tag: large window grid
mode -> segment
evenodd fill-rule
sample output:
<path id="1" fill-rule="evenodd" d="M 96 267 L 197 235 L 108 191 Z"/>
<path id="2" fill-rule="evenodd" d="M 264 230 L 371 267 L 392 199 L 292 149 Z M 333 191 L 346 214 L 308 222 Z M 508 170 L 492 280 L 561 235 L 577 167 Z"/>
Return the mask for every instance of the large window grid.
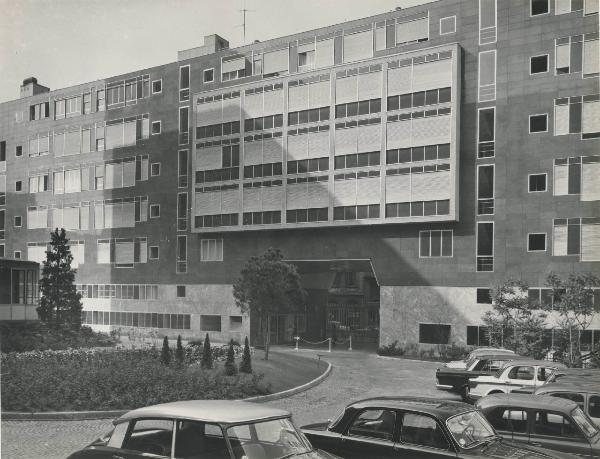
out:
<path id="1" fill-rule="evenodd" d="M 295 209 L 286 211 L 286 223 L 302 223 L 307 222 L 328 221 L 328 210 L 327 206 L 322 208 Z"/>
<path id="2" fill-rule="evenodd" d="M 479 52 L 478 79 L 479 88 L 478 93 L 478 102 L 492 101 L 496 99 L 496 50 L 490 50 L 490 51 Z"/>
<path id="3" fill-rule="evenodd" d="M 235 180 L 239 179 L 239 167 L 231 167 L 229 168 L 225 168 L 209 170 L 201 171 L 196 171 L 195 176 L 195 183 L 203 183 L 220 181 Z"/>
<path id="4" fill-rule="evenodd" d="M 496 0 L 479 0 L 479 44 L 481 45 L 495 43 L 497 39 L 497 9 Z"/>
<path id="5" fill-rule="evenodd" d="M 379 98 L 341 104 L 336 105 L 335 110 L 335 115 L 336 119 L 377 113 L 381 112 L 381 99 Z"/>
<path id="6" fill-rule="evenodd" d="M 493 164 L 489 165 L 478 165 L 477 170 L 477 215 L 487 215 L 494 214 L 495 182 L 495 168 Z"/>
<path id="7" fill-rule="evenodd" d="M 315 108 L 311 109 L 292 112 L 288 113 L 288 125 L 291 126 L 308 123 L 328 121 L 330 118 L 330 106 Z"/>
<path id="8" fill-rule="evenodd" d="M 435 200 L 433 201 L 419 201 L 395 203 L 386 203 L 385 212 L 386 210 L 386 218 L 405 217 L 416 217 L 442 215 L 449 215 L 449 200 Z"/>
<path id="9" fill-rule="evenodd" d="M 600 136 L 600 104 L 600 94 L 590 94 L 592 95 L 565 97 L 566 98 L 555 99 L 554 116 L 554 135 L 563 135 L 577 133 L 581 133 L 581 138 L 586 139 L 599 138 Z"/>
<path id="10" fill-rule="evenodd" d="M 28 142 L 29 147 L 29 151 L 28 153 L 30 157 L 41 156 L 49 154 L 50 146 L 50 134 L 38 134 L 30 138 Z"/>
<path id="11" fill-rule="evenodd" d="M 93 311 L 82 311 L 82 323 L 89 325 L 106 325 L 142 328 L 154 328 L 182 330 L 189 330 L 191 327 L 190 322 L 191 314 L 173 314 L 142 312 L 108 311 Z"/>
<path id="12" fill-rule="evenodd" d="M 450 144 L 438 144 L 436 145 L 430 145 L 415 147 L 404 148 L 387 150 L 386 155 L 386 164 L 398 164 L 412 162 L 416 162 L 448 159 L 450 156 Z"/>
<path id="13" fill-rule="evenodd" d="M 261 164 L 246 166 L 244 168 L 244 179 L 251 178 L 268 177 L 282 175 L 282 162 L 277 162 L 275 163 L 269 163 Z"/>
<path id="14" fill-rule="evenodd" d="M 179 101 L 182 102 L 189 101 L 190 97 L 190 66 L 186 65 L 179 68 Z"/>
<path id="15" fill-rule="evenodd" d="M 334 207 L 333 212 L 333 220 L 349 220 L 372 219 L 380 217 L 380 204 L 374 204 L 370 205 L 343 206 Z"/>
<path id="16" fill-rule="evenodd" d="M 200 261 L 204 262 L 215 261 L 223 261 L 223 239 L 201 239 Z"/>
<path id="17" fill-rule="evenodd" d="M 194 217 L 194 224 L 195 228 L 206 228 L 232 226 L 238 226 L 238 218 L 239 216 L 236 212 L 231 214 L 224 214 L 202 215 L 198 215 Z"/>
<path id="18" fill-rule="evenodd" d="M 121 107 L 125 105 L 136 104 L 137 100 L 149 97 L 151 95 L 150 80 L 149 75 L 141 75 L 137 77 L 121 81 L 107 83 L 105 91 L 106 99 L 106 108 L 111 109 Z"/>
<path id="19" fill-rule="evenodd" d="M 177 198 L 177 231 L 187 231 L 188 205 L 188 196 L 187 192 L 181 192 L 183 193 L 178 193 Z"/>
<path id="20" fill-rule="evenodd" d="M 187 145 L 189 142 L 189 106 L 180 107 L 179 112 L 179 145 Z"/>
<path id="21" fill-rule="evenodd" d="M 178 155 L 178 188 L 186 188 L 188 185 L 188 150 L 179 150 Z"/>
<path id="22" fill-rule="evenodd" d="M 478 158 L 486 158 L 495 156 L 495 107 L 488 107 L 486 108 L 482 108 L 478 110 L 477 133 L 477 144 Z"/>
<path id="23" fill-rule="evenodd" d="M 419 231 L 419 258 L 444 257 L 453 257 L 453 230 L 429 230 L 427 231 Z"/>
<path id="24" fill-rule="evenodd" d="M 600 247 L 597 242 L 600 238 L 600 218 L 594 217 L 586 217 L 582 218 L 554 219 L 553 224 L 553 256 L 564 256 L 579 255 L 582 262 L 595 261 L 600 261 Z"/>
<path id="25" fill-rule="evenodd" d="M 477 222 L 476 251 L 476 272 L 492 272 L 494 269 L 494 222 Z"/>
<path id="26" fill-rule="evenodd" d="M 77 292 L 81 294 L 83 298 L 114 299 L 134 299 L 155 300 L 159 300 L 158 289 L 158 285 L 148 284 L 77 284 Z"/>
<path id="27" fill-rule="evenodd" d="M 118 268 L 133 268 L 136 263 L 147 263 L 147 237 L 137 237 L 133 238 L 97 239 L 97 264 L 110 264 Z"/>
<path id="28" fill-rule="evenodd" d="M 177 235 L 176 260 L 176 273 L 179 274 L 183 273 L 187 273 L 187 236 L 181 235 Z"/>
<path id="29" fill-rule="evenodd" d="M 329 168 L 329 157 L 323 157 L 319 158 L 313 158 L 301 160 L 287 161 L 287 175 L 292 174 L 323 171 L 327 171 Z"/>
<path id="30" fill-rule="evenodd" d="M 387 101 L 388 101 L 387 110 L 392 111 L 400 109 L 404 109 L 415 108 L 446 103 L 451 102 L 451 88 L 448 87 L 404 94 L 400 95 L 388 96 Z"/>
<path id="31" fill-rule="evenodd" d="M 196 140 L 207 138 L 225 136 L 239 134 L 240 132 L 240 121 L 231 121 L 231 122 L 215 124 L 214 125 L 202 126 L 196 127 Z"/>
<path id="32" fill-rule="evenodd" d="M 250 119 L 246 119 L 244 122 L 244 126 L 245 132 L 249 132 L 253 131 L 271 129 L 281 128 L 283 125 L 283 114 L 276 114 Z"/>
<path id="33" fill-rule="evenodd" d="M 335 158 L 335 169 L 341 169 L 359 167 L 376 166 L 380 165 L 380 151 L 375 151 L 373 152 L 357 153 L 345 155 L 337 156 Z"/>
<path id="34" fill-rule="evenodd" d="M 277 224 L 281 223 L 281 211 L 260 211 L 256 212 L 243 212 L 243 225 L 250 225 L 273 224 Z"/>

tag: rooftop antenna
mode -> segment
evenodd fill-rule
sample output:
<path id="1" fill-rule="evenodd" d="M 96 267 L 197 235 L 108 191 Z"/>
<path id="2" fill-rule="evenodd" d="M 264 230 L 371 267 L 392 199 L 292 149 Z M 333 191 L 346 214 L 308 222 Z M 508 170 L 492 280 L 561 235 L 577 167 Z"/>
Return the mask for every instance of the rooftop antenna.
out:
<path id="1" fill-rule="evenodd" d="M 244 0 L 243 4 L 243 8 L 239 11 L 243 13 L 243 24 L 240 26 L 243 27 L 243 43 L 246 44 L 246 13 L 249 12 L 253 12 L 256 10 L 251 10 L 246 8 L 246 4 Z"/>

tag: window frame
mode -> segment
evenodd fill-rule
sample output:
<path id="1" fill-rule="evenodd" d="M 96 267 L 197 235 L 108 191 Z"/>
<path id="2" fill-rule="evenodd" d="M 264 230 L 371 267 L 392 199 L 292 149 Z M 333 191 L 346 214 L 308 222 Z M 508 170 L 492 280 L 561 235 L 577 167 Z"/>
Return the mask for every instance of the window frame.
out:
<path id="1" fill-rule="evenodd" d="M 215 68 L 214 67 L 210 68 L 204 69 L 202 74 L 203 76 L 203 84 L 213 83 L 215 80 Z M 206 77 L 206 72 L 210 72 L 208 71 L 212 71 L 212 78 L 211 80 L 207 80 Z"/>
<path id="2" fill-rule="evenodd" d="M 530 253 L 537 253 L 546 252 L 547 250 L 547 233 L 545 232 L 536 232 L 534 233 L 527 233 L 527 252 Z M 544 236 L 544 249 L 530 249 L 530 245 L 531 241 L 530 240 L 530 236 L 537 235 L 541 235 L 543 234 Z"/>
<path id="3" fill-rule="evenodd" d="M 530 114 L 528 117 L 528 133 L 531 134 L 537 134 L 548 133 L 549 131 L 549 117 L 548 112 L 544 113 L 540 113 Z M 545 130 L 541 131 L 531 131 L 531 119 L 534 117 L 539 117 L 541 116 L 545 116 L 546 122 Z"/>
<path id="4" fill-rule="evenodd" d="M 453 229 L 436 229 L 432 230 L 419 230 L 419 240 L 418 244 L 419 246 L 419 259 L 428 259 L 449 258 L 453 258 L 454 250 L 453 233 Z M 440 255 L 431 255 L 432 251 L 431 249 L 432 245 L 432 232 L 436 231 L 435 232 L 439 231 L 441 233 L 446 232 L 450 232 L 451 238 L 451 255 L 442 255 L 443 251 L 442 243 L 443 239 L 443 234 L 440 234 Z M 429 256 L 422 255 L 421 250 L 421 239 L 423 233 L 429 233 L 428 240 L 429 238 Z"/>
<path id="5" fill-rule="evenodd" d="M 537 75 L 548 74 L 549 72 L 549 62 L 550 64 L 549 54 L 538 54 L 540 55 L 536 55 L 530 56 L 529 63 L 529 74 L 530 76 Z M 546 57 L 546 70 L 542 72 L 532 72 L 532 59 L 536 58 L 540 58 L 538 57 Z"/>
<path id="6" fill-rule="evenodd" d="M 187 294 L 187 292 L 186 285 L 178 284 L 176 286 L 176 298 L 186 298 Z M 183 291 L 183 295 L 179 294 Z"/>
<path id="7" fill-rule="evenodd" d="M 23 220 L 21 215 L 17 215 L 13 216 L 13 227 L 17 228 L 21 228 L 22 226 Z M 17 225 L 17 218 L 19 223 Z"/>
<path id="8" fill-rule="evenodd" d="M 548 188 L 548 173 L 535 173 L 533 174 L 528 174 L 527 185 L 528 189 L 528 193 L 543 193 L 549 191 Z M 530 181 L 532 176 L 544 176 L 545 178 L 545 185 L 544 190 L 531 190 L 531 183 Z"/>
<path id="9" fill-rule="evenodd" d="M 160 218 L 160 204 L 150 204 L 149 206 L 148 217 L 151 218 Z M 153 215 L 152 210 L 153 209 L 158 209 L 158 213 L 157 215 Z"/>
<path id="10" fill-rule="evenodd" d="M 153 177 L 157 177 L 161 175 L 161 163 L 159 162 L 155 162 L 150 164 L 150 176 Z M 153 166 L 158 166 L 158 173 L 156 174 L 153 173 Z"/>
<path id="11" fill-rule="evenodd" d="M 421 344 L 428 344 L 435 345 L 444 344 L 448 344 L 451 342 L 452 334 L 452 324 L 446 323 L 440 323 L 422 322 L 418 322 L 419 327 L 418 331 L 419 335 L 418 336 L 418 343 Z M 429 343 L 421 341 L 421 325 L 443 326 L 449 326 L 448 342 L 446 343 Z"/>
<path id="12" fill-rule="evenodd" d="M 150 131 L 150 135 L 158 135 L 162 133 L 162 124 L 161 120 L 156 120 L 158 121 L 152 121 L 151 124 Z M 157 125 L 158 125 L 158 132 L 154 132 L 154 126 Z"/>
<path id="13" fill-rule="evenodd" d="M 399 423 L 399 414 L 397 410 L 390 408 L 367 407 L 357 412 L 353 418 L 348 424 L 348 425 L 344 430 L 344 436 L 350 438 L 363 438 L 379 442 L 395 443 L 395 439 L 397 431 L 397 427 Z M 351 430 L 354 424 L 360 416 L 369 411 L 382 411 L 381 416 L 385 410 L 394 413 L 394 423 L 391 434 L 391 438 L 382 438 L 375 436 L 352 433 Z"/>
<path id="14" fill-rule="evenodd" d="M 401 424 L 400 428 L 397 433 L 397 440 L 399 444 L 404 445 L 415 446 L 421 448 L 425 448 L 430 449 L 436 451 L 447 451 L 456 454 L 456 450 L 453 444 L 448 437 L 446 433 L 443 425 L 435 417 L 425 413 L 414 411 L 406 410 L 402 410 L 401 419 Z M 407 414 L 411 414 L 428 418 L 432 419 L 435 423 L 437 428 L 438 428 L 447 444 L 447 448 L 441 448 L 433 446 L 413 443 L 406 442 L 402 441 L 402 426 L 404 423 L 404 416 Z"/>
<path id="15" fill-rule="evenodd" d="M 162 92 L 162 86 L 163 88 L 162 81 L 163 81 L 161 77 L 160 79 L 152 80 L 151 85 L 151 91 L 152 95 L 157 94 L 161 94 Z M 155 91 L 154 86 L 155 83 L 160 83 L 160 89 L 159 91 Z"/>
<path id="16" fill-rule="evenodd" d="M 533 3 L 534 0 L 530 0 L 529 5 L 529 16 L 530 18 L 535 17 L 546 15 L 549 15 L 551 11 L 550 4 L 551 6 L 551 2 L 550 0 L 546 0 L 547 7 L 547 11 L 545 13 L 533 14 L 532 15 Z"/>
<path id="17" fill-rule="evenodd" d="M 440 36 L 454 34 L 456 33 L 456 15 L 451 15 L 453 16 L 448 16 L 440 18 L 439 23 L 439 34 Z M 448 32 L 442 33 L 442 22 L 443 20 L 447 20 L 449 19 L 453 19 L 453 23 L 454 25 L 453 30 L 452 32 Z"/>
<path id="18" fill-rule="evenodd" d="M 156 246 L 149 246 L 148 249 L 148 259 L 151 260 L 159 260 L 160 258 L 160 247 L 155 245 Z M 157 254 L 156 258 L 152 256 L 152 250 L 156 248 Z"/>
<path id="19" fill-rule="evenodd" d="M 483 164 L 478 164 L 476 167 L 476 177 L 475 181 L 476 185 L 476 191 L 475 214 L 476 216 L 489 215 L 495 215 L 496 206 L 495 205 L 495 191 L 496 186 L 495 163 L 487 163 Z M 479 174 L 479 170 L 485 167 L 492 167 L 492 181 L 493 179 L 492 188 L 492 198 L 479 198 L 479 181 L 480 176 Z M 479 213 L 479 200 L 492 200 L 494 207 L 492 213 Z"/>
<path id="20" fill-rule="evenodd" d="M 477 77 L 477 102 L 479 103 L 496 101 L 497 97 L 498 70 L 497 53 L 497 49 L 489 49 L 491 50 L 480 51 L 478 54 Z M 482 85 L 482 81 L 481 79 L 482 73 L 481 71 L 482 55 L 493 54 L 494 58 L 494 79 L 493 83 Z M 488 87 L 493 85 L 494 89 L 494 98 L 486 98 L 482 100 L 481 90 L 483 86 Z"/>

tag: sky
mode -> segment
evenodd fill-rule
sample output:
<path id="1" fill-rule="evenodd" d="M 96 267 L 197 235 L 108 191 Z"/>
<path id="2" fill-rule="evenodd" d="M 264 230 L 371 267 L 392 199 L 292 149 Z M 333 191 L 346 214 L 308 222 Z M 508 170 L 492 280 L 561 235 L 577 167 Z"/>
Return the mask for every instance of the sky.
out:
<path id="1" fill-rule="evenodd" d="M 228 40 L 232 48 L 257 40 L 261 41 L 363 17 L 427 2 L 426 0 L 171 0 L 0 0 L 0 102 L 17 99 L 23 79 L 34 75 L 39 83 L 53 90 L 154 66 L 176 61 L 177 51 L 203 45 L 203 36 L 216 33 Z M 251 10 L 246 15 L 246 41 L 243 40 L 241 8 Z"/>

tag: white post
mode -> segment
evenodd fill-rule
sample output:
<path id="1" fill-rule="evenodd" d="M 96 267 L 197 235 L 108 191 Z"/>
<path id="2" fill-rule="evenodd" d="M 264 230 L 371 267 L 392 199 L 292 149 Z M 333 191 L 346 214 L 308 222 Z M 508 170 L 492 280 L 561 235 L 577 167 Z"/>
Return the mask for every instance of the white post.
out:
<path id="1" fill-rule="evenodd" d="M 294 338 L 296 342 L 295 347 L 295 351 L 298 351 L 299 349 L 299 338 L 300 338 L 299 336 L 295 336 Z"/>
<path id="2" fill-rule="evenodd" d="M 330 336 L 328 339 L 328 352 L 331 352 L 332 346 L 332 339 Z"/>
<path id="3" fill-rule="evenodd" d="M 352 337 L 350 333 L 349 338 L 349 346 L 348 350 L 351 351 L 352 351 Z"/>

